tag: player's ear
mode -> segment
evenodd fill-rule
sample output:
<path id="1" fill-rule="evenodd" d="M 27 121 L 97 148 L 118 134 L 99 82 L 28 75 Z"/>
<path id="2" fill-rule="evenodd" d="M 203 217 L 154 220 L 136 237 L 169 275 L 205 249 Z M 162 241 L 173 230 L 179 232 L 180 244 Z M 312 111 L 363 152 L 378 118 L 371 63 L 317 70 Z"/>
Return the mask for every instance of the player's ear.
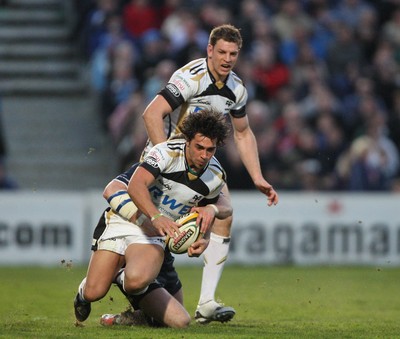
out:
<path id="1" fill-rule="evenodd" d="M 213 46 L 210 44 L 208 44 L 207 47 L 207 54 L 208 58 L 212 59 L 210 58 L 212 58 Z"/>

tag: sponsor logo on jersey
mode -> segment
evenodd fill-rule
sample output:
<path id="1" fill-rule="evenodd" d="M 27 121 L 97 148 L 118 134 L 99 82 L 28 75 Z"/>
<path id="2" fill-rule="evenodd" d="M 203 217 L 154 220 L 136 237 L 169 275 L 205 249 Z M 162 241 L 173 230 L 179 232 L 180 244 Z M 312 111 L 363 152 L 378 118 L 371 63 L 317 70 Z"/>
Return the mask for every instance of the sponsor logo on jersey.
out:
<path id="1" fill-rule="evenodd" d="M 181 78 L 177 79 L 174 79 L 172 82 L 172 84 L 176 86 L 177 89 L 181 92 L 183 92 L 187 86 L 188 87 L 189 87 L 187 83 Z"/>
<path id="2" fill-rule="evenodd" d="M 161 159 L 159 158 L 161 157 L 159 152 L 155 151 L 157 150 L 151 150 L 153 151 L 149 152 L 148 156 L 154 158 L 158 163 Z"/>
<path id="3" fill-rule="evenodd" d="M 235 103 L 231 100 L 227 100 L 225 104 L 226 106 L 230 107 Z"/>
<path id="4" fill-rule="evenodd" d="M 167 183 L 164 183 L 161 178 L 160 180 L 159 178 L 158 182 L 164 187 L 168 190 L 172 190 L 172 186 Z"/>
<path id="5" fill-rule="evenodd" d="M 154 158 L 150 156 L 149 156 L 145 158 L 144 162 L 155 168 L 158 168 L 158 164 L 157 159 Z"/>
<path id="6" fill-rule="evenodd" d="M 211 102 L 209 100 L 201 99 L 201 98 L 193 101 L 193 102 L 198 104 L 210 106 L 211 104 Z"/>
<path id="7" fill-rule="evenodd" d="M 194 196 L 189 202 L 189 204 L 197 204 L 203 197 L 204 196 L 198 195 L 194 195 Z"/>
<path id="8" fill-rule="evenodd" d="M 173 96 L 178 97 L 180 96 L 180 92 L 175 84 L 172 84 L 170 83 L 166 85 L 166 89 L 168 89 L 168 90 Z"/>
<path id="9" fill-rule="evenodd" d="M 156 186 L 149 187 L 149 191 L 153 199 L 153 200 L 157 200 L 160 205 L 165 207 L 172 211 L 181 215 L 185 214 L 189 212 L 192 206 L 193 205 L 189 205 L 178 202 L 175 198 L 173 198 L 169 195 L 164 193 L 160 188 Z"/>

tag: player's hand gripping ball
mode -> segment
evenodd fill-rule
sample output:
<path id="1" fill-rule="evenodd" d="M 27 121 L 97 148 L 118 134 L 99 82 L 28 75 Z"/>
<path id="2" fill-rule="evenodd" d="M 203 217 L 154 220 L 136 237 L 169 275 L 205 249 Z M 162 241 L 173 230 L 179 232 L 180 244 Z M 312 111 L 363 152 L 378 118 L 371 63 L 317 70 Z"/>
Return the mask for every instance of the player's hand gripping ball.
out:
<path id="1" fill-rule="evenodd" d="M 169 249 L 171 253 L 180 254 L 186 253 L 189 247 L 195 242 L 199 239 L 200 233 L 200 227 L 196 225 L 196 220 L 198 216 L 198 212 L 194 212 L 184 215 L 175 221 L 182 226 L 179 227 L 181 233 L 177 236 L 173 238 L 169 236 L 166 241 L 166 245 Z"/>

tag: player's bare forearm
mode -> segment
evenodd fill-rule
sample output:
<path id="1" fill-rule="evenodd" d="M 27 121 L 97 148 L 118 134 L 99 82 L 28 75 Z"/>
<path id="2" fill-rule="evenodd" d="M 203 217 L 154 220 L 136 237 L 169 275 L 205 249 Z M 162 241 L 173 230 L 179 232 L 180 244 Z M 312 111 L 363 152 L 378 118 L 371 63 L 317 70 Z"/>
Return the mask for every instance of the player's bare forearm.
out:
<path id="1" fill-rule="evenodd" d="M 269 206 L 278 204 L 279 199 L 278 195 L 272 186 L 264 177 L 262 173 L 259 158 L 256 139 L 251 129 L 248 127 L 239 131 L 235 131 L 234 135 L 236 144 L 242 161 L 252 179 L 254 184 L 258 190 L 267 196 Z"/>
<path id="2" fill-rule="evenodd" d="M 167 136 L 165 135 L 164 128 L 163 118 L 170 112 L 170 107 L 164 98 L 158 95 L 146 108 L 142 116 L 144 121 L 144 123 L 148 136 L 151 142 L 155 145 L 166 140 Z"/>
<path id="3" fill-rule="evenodd" d="M 255 183 L 263 177 L 260 165 L 259 157 L 256 140 L 254 135 L 250 128 L 247 128 L 243 131 L 239 132 L 235 131 L 234 135 L 234 139 L 241 159 L 245 167 L 253 181 Z"/>

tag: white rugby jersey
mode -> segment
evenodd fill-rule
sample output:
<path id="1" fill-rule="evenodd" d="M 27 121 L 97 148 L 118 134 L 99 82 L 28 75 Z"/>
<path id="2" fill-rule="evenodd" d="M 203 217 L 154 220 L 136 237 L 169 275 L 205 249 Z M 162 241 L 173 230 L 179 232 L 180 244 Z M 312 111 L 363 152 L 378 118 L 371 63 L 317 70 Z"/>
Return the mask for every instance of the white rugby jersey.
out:
<path id="1" fill-rule="evenodd" d="M 190 62 L 176 71 L 171 77 L 167 85 L 159 92 L 167 101 L 173 110 L 171 114 L 167 115 L 164 119 L 164 127 L 167 138 L 180 133 L 179 126 L 184 117 L 190 113 L 194 113 L 205 108 L 212 108 L 224 114 L 229 114 L 233 117 L 239 118 L 245 115 L 245 107 L 248 96 L 247 91 L 242 81 L 235 73 L 231 71 L 224 83 L 217 82 L 211 73 L 208 69 L 206 58 L 201 58 Z M 145 150 L 149 151 L 152 145 L 149 141 Z"/>
<path id="2" fill-rule="evenodd" d="M 188 171 L 188 165 L 185 156 L 186 141 L 183 139 L 173 139 L 159 144 L 152 148 L 148 154 L 139 165 L 143 167 L 153 174 L 155 178 L 155 182 L 149 189 L 152 200 L 160 212 L 174 220 L 183 215 L 189 212 L 192 207 L 198 205 L 201 200 L 207 200 L 207 203 L 215 203 L 226 180 L 225 172 L 217 159 L 213 157 L 205 168 L 196 176 L 192 174 Z M 137 165 L 133 165 L 131 169 L 116 178 L 116 179 L 128 184 L 130 177 Z"/>

